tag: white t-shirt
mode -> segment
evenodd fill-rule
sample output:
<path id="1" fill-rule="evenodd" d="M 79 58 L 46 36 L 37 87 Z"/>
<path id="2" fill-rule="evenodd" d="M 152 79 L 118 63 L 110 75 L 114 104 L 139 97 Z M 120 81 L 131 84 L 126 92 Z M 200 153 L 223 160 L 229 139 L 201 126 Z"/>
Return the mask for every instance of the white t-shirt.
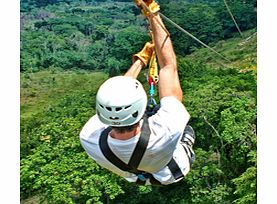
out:
<path id="1" fill-rule="evenodd" d="M 190 116 L 183 104 L 174 97 L 163 97 L 160 102 L 161 106 L 156 114 L 148 118 L 151 134 L 147 148 L 138 168 L 139 169 L 150 173 L 160 182 L 165 185 L 176 182 L 181 179 L 176 180 L 167 166 L 166 166 L 173 156 L 184 176 L 188 173 L 190 166 L 188 157 L 184 149 L 180 144 L 180 140 L 184 130 L 189 120 Z M 80 134 L 81 143 L 88 155 L 100 165 L 121 176 L 130 182 L 136 182 L 137 176 L 131 173 L 123 171 L 108 161 L 102 153 L 99 144 L 99 138 L 101 133 L 107 126 L 100 121 L 97 115 L 94 115 L 84 126 Z M 120 140 L 112 138 L 109 134 L 108 138 L 108 144 L 116 156 L 127 164 L 137 143 L 141 133 L 127 140 Z M 143 121 L 141 120 L 140 125 L 142 126 Z"/>

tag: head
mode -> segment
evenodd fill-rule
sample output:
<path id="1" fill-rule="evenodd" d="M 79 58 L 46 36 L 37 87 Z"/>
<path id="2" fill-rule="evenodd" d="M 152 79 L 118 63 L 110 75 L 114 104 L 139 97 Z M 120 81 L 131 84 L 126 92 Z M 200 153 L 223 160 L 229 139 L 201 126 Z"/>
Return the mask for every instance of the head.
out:
<path id="1" fill-rule="evenodd" d="M 107 125 L 120 129 L 128 129 L 136 126 L 143 116 L 146 109 L 147 101 L 147 96 L 145 91 L 141 83 L 137 80 L 130 77 L 122 76 L 117 76 L 109 79 L 102 84 L 97 93 L 96 100 L 96 108 L 97 114 L 101 122 Z"/>
<path id="2" fill-rule="evenodd" d="M 121 134 L 133 132 L 136 130 L 139 125 L 139 122 L 138 122 L 134 124 L 129 126 L 118 127 L 112 126 L 112 129 L 116 132 L 114 133 Z"/>

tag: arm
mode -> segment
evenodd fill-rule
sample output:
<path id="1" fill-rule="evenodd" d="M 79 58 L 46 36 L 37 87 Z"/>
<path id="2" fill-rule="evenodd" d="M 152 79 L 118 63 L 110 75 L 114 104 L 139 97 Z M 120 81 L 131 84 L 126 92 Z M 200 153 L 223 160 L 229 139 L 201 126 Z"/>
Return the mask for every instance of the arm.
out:
<path id="1" fill-rule="evenodd" d="M 129 69 L 125 74 L 124 76 L 128 76 L 133 78 L 136 79 L 139 74 L 141 70 L 144 65 L 144 63 L 139 59 L 137 59 L 132 65 Z"/>
<path id="2" fill-rule="evenodd" d="M 142 50 L 138 53 L 133 56 L 133 62 L 134 62 L 127 72 L 126 72 L 124 76 L 127 76 L 132 77 L 136 79 L 140 72 L 143 67 L 147 66 L 148 63 L 151 57 L 153 50 L 154 45 L 151 43 L 147 42 L 144 46 Z"/>
<path id="3" fill-rule="evenodd" d="M 151 28 L 154 35 L 154 42 L 159 63 L 160 67 L 159 78 L 159 93 L 160 99 L 167 96 L 172 96 L 176 97 L 180 101 L 182 101 L 182 97 L 183 95 L 179 80 L 179 76 L 178 75 L 176 58 L 171 40 L 166 31 L 165 32 L 165 27 L 158 13 L 151 15 L 148 18 L 150 22 Z"/>

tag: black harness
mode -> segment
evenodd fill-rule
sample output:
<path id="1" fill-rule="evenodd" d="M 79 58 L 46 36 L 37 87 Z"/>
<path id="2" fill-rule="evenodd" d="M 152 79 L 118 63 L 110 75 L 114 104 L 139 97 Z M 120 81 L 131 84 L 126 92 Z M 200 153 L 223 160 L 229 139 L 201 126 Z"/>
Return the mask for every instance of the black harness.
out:
<path id="1" fill-rule="evenodd" d="M 149 126 L 148 117 L 154 114 L 154 112 L 148 113 L 150 114 L 145 114 L 140 136 L 135 148 L 128 163 L 127 164 L 117 157 L 110 148 L 107 141 L 109 132 L 113 129 L 110 127 L 108 127 L 101 133 L 99 141 L 100 148 L 103 154 L 107 160 L 116 166 L 123 171 L 126 171 L 137 175 L 138 177 L 136 183 L 140 185 L 145 185 L 148 178 L 152 185 L 163 185 L 157 180 L 156 180 L 152 174 L 138 169 L 140 163 L 147 148 L 151 132 Z M 185 176 L 183 174 L 173 157 L 167 165 L 175 179 L 176 180 Z"/>

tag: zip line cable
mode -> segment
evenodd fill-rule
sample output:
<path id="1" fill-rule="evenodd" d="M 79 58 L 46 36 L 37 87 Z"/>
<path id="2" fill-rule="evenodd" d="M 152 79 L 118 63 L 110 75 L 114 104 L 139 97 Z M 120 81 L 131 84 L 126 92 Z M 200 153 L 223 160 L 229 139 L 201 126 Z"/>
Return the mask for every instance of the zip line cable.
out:
<path id="1" fill-rule="evenodd" d="M 221 54 L 219 53 L 215 50 L 206 44 L 190 33 L 177 24 L 167 17 L 160 12 L 159 13 L 162 18 L 170 23 L 184 33 L 190 37 L 195 40 L 202 45 L 210 50 L 215 53 L 223 59 L 229 62 L 230 64 L 231 62 L 231 61 Z M 149 15 L 153 15 L 153 14 L 146 4 L 141 0 L 141 2 L 140 0 L 142 6 L 151 14 Z M 165 27 L 161 25 L 164 30 L 165 30 L 168 35 L 170 34 L 168 32 Z"/>
<path id="2" fill-rule="evenodd" d="M 198 42 L 205 47 L 209 49 L 215 53 L 222 58 L 230 63 L 232 62 L 221 54 L 219 53 L 215 50 L 206 44 L 190 33 L 184 29 L 176 23 L 174 22 L 170 19 L 164 15 L 160 12 L 161 17 L 170 23 L 184 33 L 190 37 Z"/>
<path id="3" fill-rule="evenodd" d="M 243 38 L 243 35 L 234 17 L 226 1 L 227 0 L 224 0 L 224 3 L 227 9 L 227 10 L 229 13 L 236 27 L 242 38 Z"/>

